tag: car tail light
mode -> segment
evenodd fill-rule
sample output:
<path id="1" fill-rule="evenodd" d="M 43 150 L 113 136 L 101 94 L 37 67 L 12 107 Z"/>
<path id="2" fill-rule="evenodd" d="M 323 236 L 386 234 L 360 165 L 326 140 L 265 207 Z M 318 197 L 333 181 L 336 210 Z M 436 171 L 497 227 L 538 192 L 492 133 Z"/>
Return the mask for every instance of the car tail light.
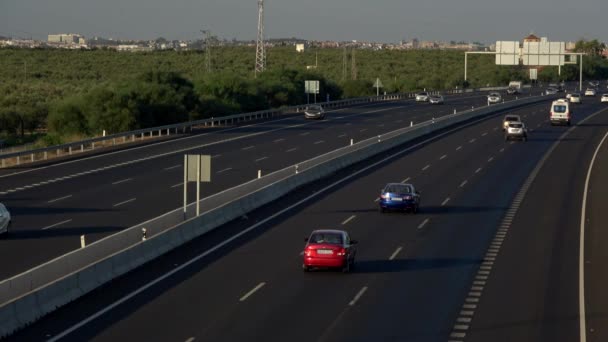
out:
<path id="1" fill-rule="evenodd" d="M 309 246 L 305 248 L 304 253 L 305 256 L 311 256 L 313 251 L 313 249 Z"/>
<path id="2" fill-rule="evenodd" d="M 383 199 L 389 199 L 390 197 L 390 196 L 387 192 L 386 194 L 382 194 L 379 196 Z"/>
<path id="3" fill-rule="evenodd" d="M 338 256 L 342 256 L 346 255 L 346 249 L 344 248 L 342 248 L 338 250 L 337 253 Z"/>
<path id="4" fill-rule="evenodd" d="M 404 200 L 411 200 L 412 198 L 412 196 L 408 195 L 406 196 L 404 196 Z"/>

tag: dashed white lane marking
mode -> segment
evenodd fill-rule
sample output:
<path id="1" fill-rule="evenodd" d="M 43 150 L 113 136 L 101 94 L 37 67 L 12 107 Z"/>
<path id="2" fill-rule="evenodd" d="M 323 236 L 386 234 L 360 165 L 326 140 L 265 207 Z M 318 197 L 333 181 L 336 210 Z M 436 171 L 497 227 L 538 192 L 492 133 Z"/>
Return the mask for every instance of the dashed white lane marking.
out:
<path id="1" fill-rule="evenodd" d="M 192 342 L 196 339 L 193 337 L 191 337 L 186 340 L 184 341 L 187 342 Z"/>
<path id="2" fill-rule="evenodd" d="M 460 185 L 460 187 L 464 187 L 468 182 L 468 180 L 464 180 Z"/>
<path id="3" fill-rule="evenodd" d="M 417 229 L 422 229 L 429 221 L 429 220 L 427 217 L 422 223 L 418 225 Z"/>
<path id="4" fill-rule="evenodd" d="M 338 138 L 346 137 L 348 135 L 346 134 L 341 134 L 343 135 L 339 135 Z"/>
<path id="5" fill-rule="evenodd" d="M 287 153 L 292 152 L 296 150 L 297 150 L 297 146 L 296 148 L 292 148 L 288 150 L 286 150 Z"/>
<path id="6" fill-rule="evenodd" d="M 441 204 L 441 206 L 445 206 L 450 200 L 450 197 L 447 197 Z"/>
<path id="7" fill-rule="evenodd" d="M 247 150 L 252 149 L 256 146 L 249 146 L 242 148 L 242 150 Z"/>
<path id="8" fill-rule="evenodd" d="M 305 136 L 310 134 L 310 132 L 303 132 L 305 133 L 301 133 L 300 136 Z"/>
<path id="9" fill-rule="evenodd" d="M 394 121 L 397 123 L 401 123 L 404 121 L 401 119 L 399 120 Z"/>
<path id="10" fill-rule="evenodd" d="M 489 133 L 485 132 L 483 133 L 482 133 L 481 137 L 482 135 L 482 137 L 487 135 Z"/>
<path id="11" fill-rule="evenodd" d="M 277 139 L 272 142 L 276 143 L 281 142 L 286 140 L 283 138 L 279 138 L 281 139 Z"/>
<path id="12" fill-rule="evenodd" d="M 448 156 L 444 154 L 445 155 L 443 155 L 438 159 L 441 160 L 442 160 L 446 158 Z"/>
<path id="13" fill-rule="evenodd" d="M 68 223 L 72 221 L 72 219 L 69 219 L 64 221 L 45 227 L 41 229 L 44 230 L 50 229 L 61 225 L 62 225 L 66 223 Z"/>
<path id="14" fill-rule="evenodd" d="M 429 164 L 427 165 L 421 169 L 423 170 L 421 171 L 424 171 L 428 169 L 431 165 Z"/>
<path id="15" fill-rule="evenodd" d="M 482 169 L 481 167 L 479 168 L 475 171 L 475 173 L 479 173 Z"/>
<path id="16" fill-rule="evenodd" d="M 266 284 L 265 282 L 261 282 L 255 287 L 240 298 L 239 301 L 242 302 L 244 301 L 256 292 L 262 288 Z"/>
<path id="17" fill-rule="evenodd" d="M 352 215 L 341 223 L 342 225 L 346 225 L 348 223 L 356 217 L 356 215 Z"/>
<path id="18" fill-rule="evenodd" d="M 383 127 L 386 125 L 384 124 L 379 124 L 378 127 Z"/>
<path id="19" fill-rule="evenodd" d="M 364 286 L 355 296 L 349 303 L 350 306 L 354 306 L 356 303 L 367 290 L 367 286 Z"/>
<path id="20" fill-rule="evenodd" d="M 405 183 L 409 181 L 411 178 L 412 177 L 408 177 L 404 179 L 401 183 Z"/>
<path id="21" fill-rule="evenodd" d="M 269 158 L 265 156 L 260 158 L 259 158 L 254 161 L 257 162 L 262 161 L 267 159 Z"/>
<path id="22" fill-rule="evenodd" d="M 314 143 L 316 145 L 317 144 L 321 144 L 325 142 L 324 140 L 321 140 Z"/>
<path id="23" fill-rule="evenodd" d="M 488 162 L 491 162 L 494 158 L 495 157 L 490 157 L 489 159 L 488 157 Z"/>
<path id="24" fill-rule="evenodd" d="M 166 171 L 169 170 L 170 170 L 181 167 L 183 165 L 179 164 L 177 165 L 176 165 L 162 169 Z"/>
<path id="25" fill-rule="evenodd" d="M 217 155 L 212 155 L 211 158 L 218 158 L 222 156 L 222 154 L 215 154 Z"/>
<path id="26" fill-rule="evenodd" d="M 494 127 L 493 130 L 496 131 L 500 128 L 498 127 Z"/>
<path id="27" fill-rule="evenodd" d="M 72 197 L 72 195 L 68 195 L 63 197 L 53 199 L 46 202 L 48 203 L 52 203 L 56 202 Z"/>
<path id="28" fill-rule="evenodd" d="M 181 182 L 183 183 L 179 183 L 171 186 L 171 188 L 175 188 L 183 185 L 185 183 Z"/>
<path id="29" fill-rule="evenodd" d="M 477 140 L 474 138 L 470 140 L 469 139 L 469 143 L 473 143 Z"/>
<path id="30" fill-rule="evenodd" d="M 134 201 L 136 200 L 136 198 L 132 198 L 132 199 L 127 200 L 113 205 L 113 207 L 117 207 Z"/>
<path id="31" fill-rule="evenodd" d="M 113 184 L 111 185 L 115 185 L 127 182 L 133 179 L 134 178 L 129 178 L 121 180 L 111 183 Z"/>
<path id="32" fill-rule="evenodd" d="M 397 255 L 399 254 L 402 249 L 401 245 L 400 247 L 399 247 L 393 252 L 389 258 L 389 260 L 394 260 Z"/>
<path id="33" fill-rule="evenodd" d="M 360 132 L 364 132 L 368 130 L 364 128 L 365 129 L 361 129 Z"/>
<path id="34" fill-rule="evenodd" d="M 502 148 L 498 151 L 500 152 L 504 152 L 504 150 L 506 149 Z"/>
<path id="35" fill-rule="evenodd" d="M 457 152 L 459 150 L 462 149 L 462 146 L 458 146 L 456 149 Z"/>
<path id="36" fill-rule="evenodd" d="M 223 169 L 219 171 L 217 171 L 217 174 L 219 174 L 232 170 L 232 168 L 230 167 Z M 181 185 L 183 185 L 183 183 L 179 183 L 181 184 L 178 184 L 178 186 Z"/>

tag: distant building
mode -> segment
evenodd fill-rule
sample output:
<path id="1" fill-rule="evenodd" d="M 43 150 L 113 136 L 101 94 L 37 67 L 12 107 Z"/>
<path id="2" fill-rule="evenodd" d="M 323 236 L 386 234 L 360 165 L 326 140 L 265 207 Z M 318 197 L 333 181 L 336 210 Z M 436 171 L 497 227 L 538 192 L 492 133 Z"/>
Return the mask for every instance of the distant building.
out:
<path id="1" fill-rule="evenodd" d="M 524 43 L 529 42 L 541 42 L 541 38 L 540 38 L 533 34 L 531 34 L 524 38 Z"/>
<path id="2" fill-rule="evenodd" d="M 49 35 L 48 36 L 48 42 L 51 43 L 59 44 L 78 45 L 85 45 L 86 43 L 85 39 L 82 35 L 76 34 L 51 34 Z"/>
<path id="3" fill-rule="evenodd" d="M 296 52 L 304 52 L 305 48 L 305 44 L 298 44 L 294 45 L 296 46 Z"/>

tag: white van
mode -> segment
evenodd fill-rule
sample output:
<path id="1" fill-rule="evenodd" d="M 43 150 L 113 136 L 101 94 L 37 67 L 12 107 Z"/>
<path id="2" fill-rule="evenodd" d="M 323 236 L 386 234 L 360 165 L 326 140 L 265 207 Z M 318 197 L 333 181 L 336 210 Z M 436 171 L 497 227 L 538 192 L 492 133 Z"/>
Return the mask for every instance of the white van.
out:
<path id="1" fill-rule="evenodd" d="M 566 124 L 570 127 L 571 121 L 571 117 L 572 113 L 569 107 L 569 101 L 565 99 L 559 99 L 552 102 L 550 113 L 550 119 L 551 125 L 560 124 Z"/>
<path id="2" fill-rule="evenodd" d="M 9 212 L 6 208 L 1 202 L 0 204 L 0 233 L 8 234 L 9 233 L 9 229 L 11 222 L 11 216 Z"/>

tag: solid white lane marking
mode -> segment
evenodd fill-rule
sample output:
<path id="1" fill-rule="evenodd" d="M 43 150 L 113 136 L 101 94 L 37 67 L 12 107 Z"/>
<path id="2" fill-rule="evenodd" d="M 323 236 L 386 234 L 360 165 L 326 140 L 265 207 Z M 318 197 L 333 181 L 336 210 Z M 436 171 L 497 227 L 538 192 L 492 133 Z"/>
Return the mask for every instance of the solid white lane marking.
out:
<path id="1" fill-rule="evenodd" d="M 412 177 L 408 177 L 404 179 L 401 183 L 405 183 L 409 181 L 411 178 Z"/>
<path id="2" fill-rule="evenodd" d="M 460 185 L 460 187 L 464 187 L 468 182 L 468 180 L 464 180 Z"/>
<path id="3" fill-rule="evenodd" d="M 418 225 L 417 229 L 421 229 L 429 222 L 429 218 L 426 218 L 423 222 Z"/>
<path id="4" fill-rule="evenodd" d="M 326 141 L 321 140 L 319 141 L 318 141 L 313 144 L 316 144 L 314 145 L 323 143 Z"/>
<path id="5" fill-rule="evenodd" d="M 341 223 L 342 225 L 346 225 L 348 223 L 356 217 L 356 215 L 352 215 Z"/>
<path id="6" fill-rule="evenodd" d="M 254 161 L 256 162 L 262 161 L 269 158 L 265 156 L 260 158 L 259 158 Z"/>
<path id="7" fill-rule="evenodd" d="M 581 206 L 580 234 L 579 245 L 579 322 L 580 342 L 586 342 L 586 315 L 585 292 L 585 234 L 586 212 L 587 199 L 591 174 L 595 161 L 601 147 L 608 136 L 607 132 L 598 145 L 593 155 L 587 172 L 583 194 L 583 198 Z"/>
<path id="8" fill-rule="evenodd" d="M 393 252 L 389 258 L 389 260 L 394 260 L 397 255 L 399 254 L 402 249 L 401 245 L 400 247 L 399 247 Z"/>
<path id="9" fill-rule="evenodd" d="M 350 306 L 354 306 L 356 303 L 367 290 L 367 286 L 364 286 L 349 303 Z"/>
<path id="10" fill-rule="evenodd" d="M 246 150 L 248 150 L 253 149 L 255 146 L 251 145 L 253 146 L 248 146 L 241 149 L 245 151 Z"/>
<path id="11" fill-rule="evenodd" d="M 266 284 L 265 282 L 261 282 L 255 287 L 240 298 L 239 301 L 243 302 L 244 301 L 249 297 L 262 288 Z"/>
<path id="12" fill-rule="evenodd" d="M 69 219 L 64 221 L 45 227 L 41 229 L 44 230 L 45 230 L 53 228 L 59 226 L 63 224 L 68 223 L 72 221 L 72 219 Z"/>
<path id="13" fill-rule="evenodd" d="M 72 197 L 72 195 L 68 195 L 63 197 L 53 199 L 46 202 L 48 203 L 52 203 L 66 199 Z"/>
<path id="14" fill-rule="evenodd" d="M 428 169 L 431 165 L 429 164 L 427 165 L 421 169 L 423 170 L 421 171 L 424 171 Z"/>
<path id="15" fill-rule="evenodd" d="M 459 150 L 462 149 L 462 146 L 458 146 L 456 149 L 457 152 Z"/>
<path id="16" fill-rule="evenodd" d="M 232 168 L 230 167 L 223 169 L 219 171 L 217 171 L 217 174 L 219 174 L 232 170 Z M 183 183 L 179 183 L 181 184 L 178 184 L 178 186 L 181 185 L 183 185 Z"/>
<path id="17" fill-rule="evenodd" d="M 296 150 L 297 150 L 297 146 L 296 148 L 292 148 L 288 150 L 286 150 L 287 153 L 292 152 Z"/>
<path id="18" fill-rule="evenodd" d="M 276 143 L 281 142 L 285 140 L 284 138 L 279 138 L 281 139 L 277 139 L 272 142 Z"/>
<path id="19" fill-rule="evenodd" d="M 127 200 L 113 205 L 113 207 L 122 206 L 120 205 L 126 204 L 132 202 L 136 200 L 136 198 L 132 198 L 132 199 Z"/>
<path id="20" fill-rule="evenodd" d="M 441 206 L 445 206 L 450 200 L 450 197 L 447 197 L 441 204 Z"/>
<path id="21" fill-rule="evenodd" d="M 169 170 L 170 170 L 181 167 L 183 165 L 179 164 L 177 165 L 176 165 L 162 169 L 166 171 Z"/>
<path id="22" fill-rule="evenodd" d="M 171 186 L 171 188 L 175 188 L 183 185 L 185 183 L 181 182 L 183 183 L 179 183 Z"/>
<path id="23" fill-rule="evenodd" d="M 475 172 L 475 173 L 479 173 L 482 169 L 483 168 L 478 168 Z"/>
<path id="24" fill-rule="evenodd" d="M 130 181 L 131 180 L 133 179 L 131 178 L 127 178 L 129 179 L 125 179 L 117 181 L 112 183 L 112 185 L 115 185 Z"/>
<path id="25" fill-rule="evenodd" d="M 444 154 L 445 155 L 443 155 L 438 159 L 441 160 L 442 160 L 446 158 L 448 156 Z"/>

